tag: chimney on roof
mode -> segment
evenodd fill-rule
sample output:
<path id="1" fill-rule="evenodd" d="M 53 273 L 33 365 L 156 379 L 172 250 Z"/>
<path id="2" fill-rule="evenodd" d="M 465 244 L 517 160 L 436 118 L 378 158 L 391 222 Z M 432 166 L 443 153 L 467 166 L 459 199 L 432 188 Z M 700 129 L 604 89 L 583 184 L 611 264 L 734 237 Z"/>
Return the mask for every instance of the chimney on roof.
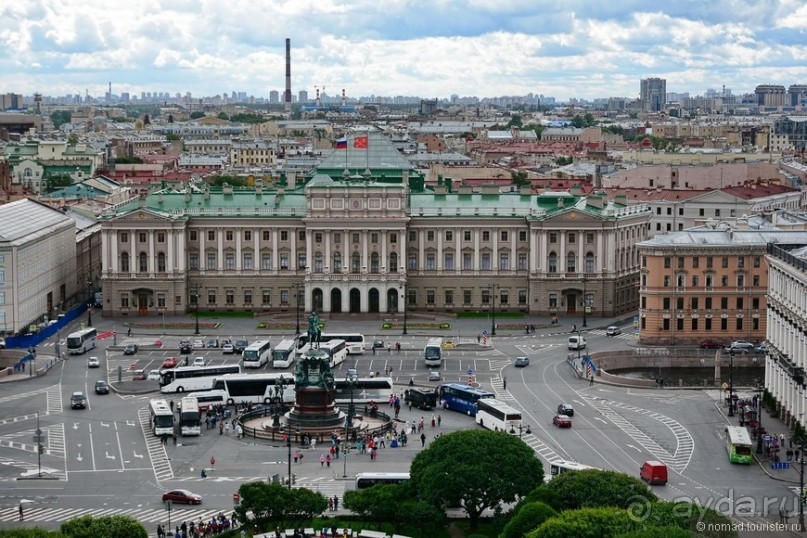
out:
<path id="1" fill-rule="evenodd" d="M 557 206 L 559 209 L 564 208 L 564 198 L 559 196 L 558 199 Z"/>
<path id="2" fill-rule="evenodd" d="M 139 197 L 138 201 L 139 207 L 144 208 L 146 205 L 146 196 L 142 194 Z"/>
<path id="3" fill-rule="evenodd" d="M 209 186 L 206 186 L 204 192 L 204 198 L 205 200 L 209 200 L 210 198 L 210 193 Z"/>
<path id="4" fill-rule="evenodd" d="M 186 203 L 189 203 L 191 199 L 191 194 L 189 190 L 186 190 L 184 194 L 184 199 Z"/>
<path id="5" fill-rule="evenodd" d="M 291 112 L 292 97 L 291 90 L 291 63 L 290 42 L 290 38 L 286 38 L 285 42 L 286 52 L 286 67 L 285 80 L 286 84 L 284 98 L 286 112 Z"/>

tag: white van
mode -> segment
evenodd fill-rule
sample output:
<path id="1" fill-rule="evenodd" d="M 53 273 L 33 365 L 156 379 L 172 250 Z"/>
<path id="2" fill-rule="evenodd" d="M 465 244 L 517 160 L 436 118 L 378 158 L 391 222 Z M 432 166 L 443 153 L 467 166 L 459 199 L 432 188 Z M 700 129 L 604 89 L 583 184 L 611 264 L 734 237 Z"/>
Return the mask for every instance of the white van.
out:
<path id="1" fill-rule="evenodd" d="M 576 335 L 574 336 L 570 336 L 568 340 L 568 349 L 573 350 L 586 349 L 586 342 L 585 337 Z"/>

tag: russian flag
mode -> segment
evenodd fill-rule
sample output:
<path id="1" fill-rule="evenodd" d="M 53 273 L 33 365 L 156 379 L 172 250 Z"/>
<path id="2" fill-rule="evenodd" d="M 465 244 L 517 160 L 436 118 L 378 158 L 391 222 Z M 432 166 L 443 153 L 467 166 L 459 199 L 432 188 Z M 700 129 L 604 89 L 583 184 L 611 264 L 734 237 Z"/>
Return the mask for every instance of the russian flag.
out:
<path id="1" fill-rule="evenodd" d="M 344 136 L 336 140 L 335 147 L 337 149 L 347 149 L 348 144 L 347 142 L 347 138 Z"/>

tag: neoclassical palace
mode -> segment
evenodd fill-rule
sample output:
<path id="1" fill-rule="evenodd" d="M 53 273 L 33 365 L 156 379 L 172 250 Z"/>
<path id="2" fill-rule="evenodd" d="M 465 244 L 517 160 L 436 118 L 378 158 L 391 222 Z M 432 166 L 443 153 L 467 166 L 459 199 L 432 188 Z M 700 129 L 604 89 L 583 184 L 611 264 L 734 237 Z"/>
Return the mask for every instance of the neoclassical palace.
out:
<path id="1" fill-rule="evenodd" d="M 644 205 L 628 205 L 624 199 L 607 200 L 604 194 L 581 195 L 577 192 L 499 192 L 499 188 L 452 187 L 449 180 L 433 188 L 425 187 L 421 178 L 404 169 L 394 173 L 373 161 L 392 157 L 359 155 L 359 163 L 352 162 L 354 150 L 345 155 L 336 150 L 335 162 L 321 168 L 304 185 L 244 188 L 164 189 L 109 209 L 102 217 L 102 281 L 105 316 L 129 316 L 184 313 L 196 307 L 209 311 L 295 312 L 296 308 L 305 311 L 391 314 L 420 311 L 455 312 L 521 312 L 550 315 L 612 316 L 638 308 L 639 261 L 636 244 L 647 238 L 650 210 Z M 346 164 L 343 177 L 333 176 L 343 158 Z M 371 136 L 370 144 L 383 143 Z"/>

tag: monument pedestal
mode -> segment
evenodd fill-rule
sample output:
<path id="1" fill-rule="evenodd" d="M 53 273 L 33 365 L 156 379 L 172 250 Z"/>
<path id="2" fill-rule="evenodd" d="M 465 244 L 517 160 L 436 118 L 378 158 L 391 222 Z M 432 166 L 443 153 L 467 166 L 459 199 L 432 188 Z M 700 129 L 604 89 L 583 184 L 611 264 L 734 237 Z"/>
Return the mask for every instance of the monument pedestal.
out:
<path id="1" fill-rule="evenodd" d="M 315 428 L 326 428 L 343 427 L 345 416 L 335 405 L 329 390 L 321 387 L 310 386 L 297 390 L 295 403 L 292 410 L 285 414 L 286 421 L 290 426 L 304 430 Z"/>

